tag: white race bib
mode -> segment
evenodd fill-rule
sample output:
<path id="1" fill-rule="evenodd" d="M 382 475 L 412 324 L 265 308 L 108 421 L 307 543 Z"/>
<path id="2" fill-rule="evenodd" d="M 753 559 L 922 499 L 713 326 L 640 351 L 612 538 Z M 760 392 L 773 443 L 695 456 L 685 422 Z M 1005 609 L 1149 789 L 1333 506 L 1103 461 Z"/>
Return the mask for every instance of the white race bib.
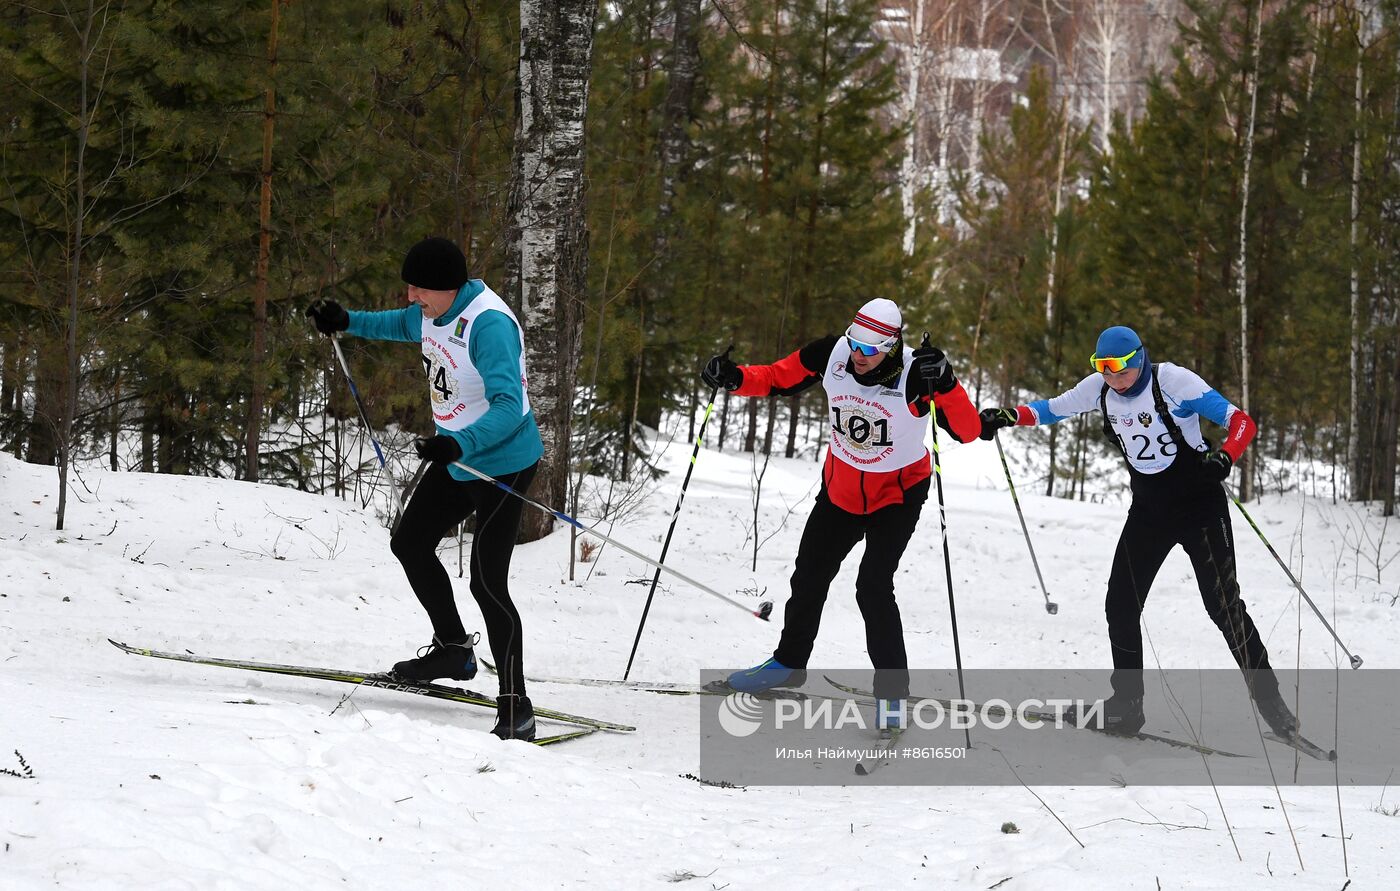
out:
<path id="1" fill-rule="evenodd" d="M 910 411 L 905 392 L 913 351 L 906 346 L 903 350 L 904 367 L 894 387 L 860 385 L 847 369 L 850 351 L 844 338 L 838 338 L 828 361 L 828 367 L 823 377 L 823 385 L 828 397 L 831 429 L 831 453 L 847 464 L 864 471 L 886 472 L 895 471 L 924 459 L 928 454 L 924 444 L 929 418 L 916 416 Z"/>
<path id="2" fill-rule="evenodd" d="M 481 313 L 492 310 L 504 313 L 515 325 L 521 348 L 519 371 L 522 390 L 522 417 L 530 411 L 525 365 L 525 353 L 522 329 L 508 305 L 487 286 L 461 313 L 444 326 L 437 325 L 435 320 L 424 316 L 422 322 L 422 359 L 427 375 L 434 420 L 439 427 L 452 431 L 464 429 L 483 415 L 490 407 L 485 395 L 484 380 L 471 360 L 469 349 L 471 326 Z"/>

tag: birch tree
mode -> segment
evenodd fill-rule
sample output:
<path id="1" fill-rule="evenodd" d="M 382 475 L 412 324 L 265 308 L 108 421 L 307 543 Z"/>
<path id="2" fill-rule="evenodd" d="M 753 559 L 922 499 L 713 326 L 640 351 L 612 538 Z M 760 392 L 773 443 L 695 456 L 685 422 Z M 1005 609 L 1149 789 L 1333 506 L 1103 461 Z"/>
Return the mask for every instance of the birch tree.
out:
<path id="1" fill-rule="evenodd" d="M 919 86 L 924 54 L 924 12 L 926 0 L 911 0 L 913 8 L 908 35 L 908 47 L 905 54 L 907 73 L 902 112 L 907 128 L 904 156 L 901 171 L 901 202 L 905 223 L 903 247 L 906 255 L 913 254 L 917 229 L 915 199 L 919 177 L 918 153 L 919 115 Z"/>
<path id="2" fill-rule="evenodd" d="M 1121 64 L 1121 48 L 1124 37 L 1126 12 L 1123 0 L 1092 0 L 1088 5 L 1081 56 L 1095 71 L 1099 87 L 1097 112 L 1100 152 L 1110 152 L 1110 138 L 1113 114 L 1118 107 L 1115 96 L 1116 82 L 1121 76 L 1116 66 Z"/>
<path id="3" fill-rule="evenodd" d="M 1249 380 L 1250 361 L 1247 287 L 1248 283 L 1247 263 L 1249 204 L 1255 133 L 1259 73 L 1260 45 L 1264 10 L 1256 6 L 1253 10 L 1254 25 L 1249 47 L 1249 66 L 1246 76 L 1246 92 L 1249 102 L 1245 134 L 1239 222 L 1239 249 L 1236 274 L 1240 327 L 1241 408 L 1248 414 L 1250 407 Z M 1247 502 L 1252 496 L 1252 456 L 1243 460 L 1240 488 L 1240 499 Z"/>
<path id="4" fill-rule="evenodd" d="M 584 209 L 584 132 L 597 0 L 521 0 L 518 112 L 511 186 L 506 279 L 507 293 L 516 301 L 525 332 L 529 398 L 539 424 L 545 450 L 533 487 L 538 498 L 551 505 L 563 504 L 567 495 L 573 394 L 579 355 L 588 248 Z M 552 531 L 553 519 L 540 512 L 528 512 L 523 525 L 526 540 L 536 540 Z"/>
<path id="5" fill-rule="evenodd" d="M 1346 464 L 1350 479 L 1350 496 L 1352 500 L 1361 500 L 1367 497 L 1366 473 L 1357 473 L 1362 464 L 1360 456 L 1360 401 L 1358 395 L 1362 347 L 1361 338 L 1360 266 L 1357 255 L 1360 219 L 1360 197 L 1363 143 L 1365 30 L 1368 17 L 1364 1 L 1353 16 L 1357 47 L 1354 80 L 1354 129 L 1351 163 L 1349 244 L 1349 290 L 1350 346 L 1349 387 L 1349 413 Z"/>
<path id="6" fill-rule="evenodd" d="M 980 0 L 974 23 L 974 50 L 971 56 L 972 102 L 970 127 L 967 136 L 968 161 L 967 168 L 974 182 L 980 181 L 982 164 L 982 137 L 986 127 L 989 99 L 997 85 L 1010 79 L 1004 68 L 1005 50 L 1014 37 L 1014 29 L 1000 30 L 1000 47 L 992 48 L 994 36 L 993 23 L 1007 17 L 1005 0 Z"/>

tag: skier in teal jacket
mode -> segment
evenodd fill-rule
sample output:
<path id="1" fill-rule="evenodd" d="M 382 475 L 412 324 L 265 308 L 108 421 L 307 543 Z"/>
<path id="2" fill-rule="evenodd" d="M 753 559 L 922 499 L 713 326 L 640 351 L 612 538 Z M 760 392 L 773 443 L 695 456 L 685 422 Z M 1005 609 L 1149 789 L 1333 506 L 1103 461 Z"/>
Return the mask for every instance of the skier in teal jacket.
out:
<path id="1" fill-rule="evenodd" d="M 475 514 L 478 525 L 472 543 L 470 589 L 480 609 L 492 655 L 500 669 L 498 719 L 493 733 L 502 738 L 535 738 L 533 710 L 525 691 L 521 621 L 508 589 L 508 572 L 524 503 L 456 465 L 463 462 L 521 492 L 528 488 L 544 450 L 529 400 L 522 328 L 507 304 L 479 279 L 469 279 L 464 255 L 452 241 L 431 237 L 414 245 L 404 259 L 401 276 L 408 287 L 409 307 L 379 312 L 349 312 L 334 301 L 319 301 L 306 310 L 319 332 L 420 344 L 437 434 L 415 441 L 416 452 L 430 464 L 407 506 L 390 544 L 433 627 L 432 642 L 415 657 L 395 664 L 392 672 L 402 680 L 471 679 L 478 670 L 473 647 L 479 636 L 466 631 L 456 605 L 449 574 L 436 555 L 436 546 L 447 531 Z"/>

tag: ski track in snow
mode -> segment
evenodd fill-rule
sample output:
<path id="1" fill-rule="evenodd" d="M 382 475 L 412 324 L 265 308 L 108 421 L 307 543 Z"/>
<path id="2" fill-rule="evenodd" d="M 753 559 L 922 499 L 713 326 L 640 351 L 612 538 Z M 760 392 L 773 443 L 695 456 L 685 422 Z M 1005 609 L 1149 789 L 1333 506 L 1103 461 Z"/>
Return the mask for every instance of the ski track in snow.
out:
<path id="1" fill-rule="evenodd" d="M 502 743 L 489 735 L 490 712 L 380 690 L 126 656 L 105 642 L 110 637 L 144 647 L 337 668 L 381 670 L 427 641 L 431 633 L 374 517 L 351 502 L 242 482 L 86 470 L 70 494 L 67 530 L 53 531 L 55 472 L 0 456 L 0 739 L 0 767 L 18 771 L 18 749 L 35 779 L 0 775 L 0 888 L 312 889 L 523 884 L 533 887 L 843 888 L 941 887 L 1001 889 L 1339 887 L 1345 882 L 1333 788 L 1285 788 L 1284 796 L 1307 870 L 1301 871 L 1272 788 L 1220 789 L 1242 858 L 1238 860 L 1211 788 L 1037 788 L 1084 848 L 1022 787 L 712 788 L 681 776 L 698 772 L 698 697 L 667 697 L 618 689 L 533 685 L 540 705 L 638 725 L 635 735 L 599 734 L 552 749 Z M 1108 665 L 1102 596 L 1125 506 L 1043 498 L 1025 481 L 1019 491 L 1057 616 L 1047 615 L 992 445 L 943 446 L 953 572 L 965 668 Z M 794 556 L 819 465 L 774 457 L 764 481 L 761 537 L 801 502 L 750 569 L 748 455 L 705 451 L 700 457 L 667 563 L 728 592 L 748 588 L 778 604 L 771 626 L 663 577 L 631 677 L 694 684 L 700 669 L 756 664 L 775 646 Z M 529 673 L 620 678 L 647 588 L 652 569 L 608 547 L 587 582 L 567 583 L 568 530 L 516 550 L 511 587 L 524 619 Z M 1352 554 L 1357 514 L 1295 493 L 1250 508 L 1286 557 L 1303 513 L 1305 586 L 1336 625 L 1368 667 L 1397 667 L 1397 563 L 1377 583 L 1366 553 Z M 1330 667 L 1333 642 L 1307 613 L 1298 655 L 1295 591 L 1239 516 L 1234 520 L 1246 600 L 1278 666 Z M 1201 606 L 1189 562 L 1178 549 L 1162 569 L 1146 608 L 1146 629 L 1164 667 L 1231 667 L 1228 651 Z M 917 668 L 953 665 L 936 504 L 932 497 L 896 580 L 912 660 Z M 1400 818 L 1379 813 L 1380 788 L 1341 789 L 1353 889 L 1400 886 Z M 859 545 L 832 586 L 812 666 L 867 666 L 853 590 Z M 646 553 L 658 553 L 689 450 L 673 443 L 662 462 L 670 472 L 612 535 Z M 450 541 L 442 550 L 469 629 L 478 619 Z M 494 680 L 484 675 L 465 686 L 491 693 Z"/>

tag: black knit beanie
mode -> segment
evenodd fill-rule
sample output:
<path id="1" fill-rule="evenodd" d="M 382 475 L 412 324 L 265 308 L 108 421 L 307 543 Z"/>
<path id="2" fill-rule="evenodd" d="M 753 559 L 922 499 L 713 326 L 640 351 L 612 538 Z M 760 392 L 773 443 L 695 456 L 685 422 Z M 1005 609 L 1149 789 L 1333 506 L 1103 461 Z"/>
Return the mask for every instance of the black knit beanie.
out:
<path id="1" fill-rule="evenodd" d="M 464 255 L 454 242 L 440 237 L 430 237 L 416 243 L 406 254 L 401 271 L 401 278 L 407 284 L 430 290 L 455 291 L 461 288 L 469 279 Z"/>

